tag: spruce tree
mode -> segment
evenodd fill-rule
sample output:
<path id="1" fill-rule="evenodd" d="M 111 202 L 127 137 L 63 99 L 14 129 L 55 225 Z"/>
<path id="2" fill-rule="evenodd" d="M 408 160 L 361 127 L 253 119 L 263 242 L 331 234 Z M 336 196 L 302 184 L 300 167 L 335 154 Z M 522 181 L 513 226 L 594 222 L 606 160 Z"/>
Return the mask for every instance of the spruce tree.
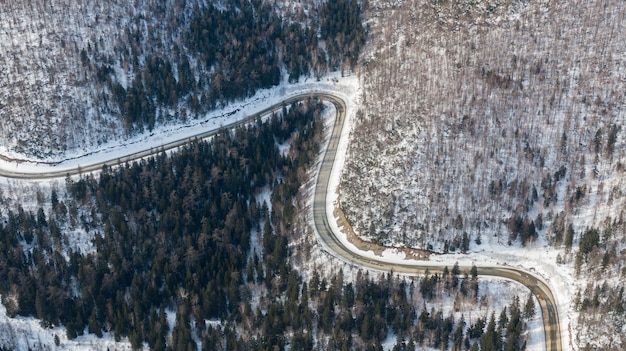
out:
<path id="1" fill-rule="evenodd" d="M 530 318 L 534 317 L 535 313 L 535 307 L 534 296 L 530 293 L 527 300 L 524 311 L 524 314 L 525 318 Z"/>

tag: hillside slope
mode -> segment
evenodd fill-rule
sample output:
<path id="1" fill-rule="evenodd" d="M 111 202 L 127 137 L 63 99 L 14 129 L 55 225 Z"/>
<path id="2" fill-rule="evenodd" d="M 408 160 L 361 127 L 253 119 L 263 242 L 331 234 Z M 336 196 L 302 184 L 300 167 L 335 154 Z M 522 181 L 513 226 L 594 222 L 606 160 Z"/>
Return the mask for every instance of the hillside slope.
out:
<path id="1" fill-rule="evenodd" d="M 503 1 L 460 1 L 370 2 L 368 16 L 370 33 L 361 73 L 364 86 L 363 105 L 356 119 L 342 182 L 340 204 L 358 235 L 365 239 L 386 244 L 426 248 L 441 252 L 498 251 L 498 247 L 528 246 L 530 250 L 552 245 L 559 253 L 555 266 L 574 269 L 580 291 L 571 308 L 582 313 L 569 341 L 582 347 L 619 348 L 625 317 L 621 287 L 624 277 L 624 184 L 624 80 L 625 76 L 624 3 L 617 1 Z"/>
<path id="2" fill-rule="evenodd" d="M 29 0 L 15 4 L 11 3 L 0 5 L 0 64 L 3 68 L 0 78 L 0 117 L 3 121 L 0 131 L 0 155 L 21 159 L 53 161 L 80 154 L 152 129 L 156 126 L 183 122 L 188 119 L 200 117 L 209 110 L 252 96 L 257 90 L 278 85 L 284 78 L 292 83 L 303 77 L 319 77 L 327 72 L 348 69 L 354 65 L 365 36 L 363 27 L 354 24 L 360 23 L 360 11 L 356 1 L 345 0 L 323 3 L 312 1 L 297 2 L 242 1 L 150 0 L 134 2 L 112 0 L 58 1 Z"/>
<path id="3" fill-rule="evenodd" d="M 364 103 L 356 125 L 344 182 L 343 205 L 361 235 L 386 242 L 398 242 L 416 246 L 432 246 L 441 251 L 444 245 L 441 237 L 460 242 L 464 231 L 474 238 L 478 235 L 498 235 L 502 241 L 531 241 L 550 232 L 546 229 L 562 211 L 577 231 L 600 222 L 607 216 L 619 217 L 622 158 L 625 152 L 621 126 L 624 117 L 623 86 L 626 45 L 622 42 L 623 4 L 590 1 L 583 3 L 516 2 L 508 4 L 452 6 L 447 2 L 437 5 L 426 2 L 406 2 L 396 7 L 374 2 L 370 5 L 371 49 L 363 64 Z M 602 209 L 604 215 L 588 215 L 590 209 Z M 536 229 L 533 233 L 528 227 L 532 221 Z M 361 187 L 348 186 L 357 180 Z"/>

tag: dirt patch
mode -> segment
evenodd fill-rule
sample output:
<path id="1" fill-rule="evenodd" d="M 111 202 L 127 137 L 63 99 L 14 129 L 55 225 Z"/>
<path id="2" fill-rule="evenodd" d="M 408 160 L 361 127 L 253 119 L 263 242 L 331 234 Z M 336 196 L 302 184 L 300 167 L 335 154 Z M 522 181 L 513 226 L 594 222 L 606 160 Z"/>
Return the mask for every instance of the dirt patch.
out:
<path id="1" fill-rule="evenodd" d="M 346 235 L 347 239 L 359 249 L 365 251 L 373 251 L 376 255 L 381 256 L 386 247 L 370 242 L 364 240 L 357 236 L 354 232 L 351 226 L 345 217 L 343 212 L 339 207 L 335 207 L 333 214 L 337 221 L 338 226 Z"/>
<path id="2" fill-rule="evenodd" d="M 431 253 L 426 250 L 402 247 L 394 247 L 386 246 L 366 241 L 356 235 L 341 209 L 336 205 L 333 212 L 334 217 L 337 218 L 338 227 L 344 232 L 348 240 L 358 248 L 364 251 L 373 251 L 378 256 L 382 256 L 383 250 L 395 248 L 400 252 L 404 252 L 407 259 L 424 260 L 428 260 Z"/>

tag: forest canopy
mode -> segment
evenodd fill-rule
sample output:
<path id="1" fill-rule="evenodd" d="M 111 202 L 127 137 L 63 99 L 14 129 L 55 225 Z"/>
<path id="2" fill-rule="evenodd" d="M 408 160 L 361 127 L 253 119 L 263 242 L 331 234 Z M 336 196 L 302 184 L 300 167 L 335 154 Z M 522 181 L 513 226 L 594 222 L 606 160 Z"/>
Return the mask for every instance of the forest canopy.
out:
<path id="1" fill-rule="evenodd" d="M 365 42 L 365 29 L 362 23 L 361 7 L 356 0 L 329 1 L 321 4 L 316 14 L 300 20 L 287 19 L 268 3 L 256 0 L 234 2 L 195 8 L 183 35 L 182 47 L 175 46 L 174 56 L 156 51 L 145 56 L 142 65 L 140 57 L 128 57 L 125 65 L 134 66 L 139 73 L 125 89 L 116 79 L 110 66 L 102 65 L 95 71 L 101 81 L 109 81 L 113 99 L 117 104 L 126 126 L 130 130 L 152 129 L 159 120 L 160 108 L 176 108 L 179 103 L 187 103 L 192 115 L 253 95 L 257 90 L 279 85 L 283 70 L 287 74 L 289 82 L 296 82 L 302 77 L 314 76 L 318 78 L 328 71 L 349 70 L 356 65 L 359 53 Z M 142 36 L 129 36 L 140 41 Z"/>

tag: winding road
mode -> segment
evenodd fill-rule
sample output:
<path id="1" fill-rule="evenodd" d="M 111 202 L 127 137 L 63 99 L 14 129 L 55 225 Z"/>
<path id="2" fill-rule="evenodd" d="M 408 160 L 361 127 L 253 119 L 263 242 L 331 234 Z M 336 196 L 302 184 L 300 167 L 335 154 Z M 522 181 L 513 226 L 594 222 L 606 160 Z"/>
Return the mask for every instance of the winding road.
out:
<path id="1" fill-rule="evenodd" d="M 364 256 L 361 251 L 349 249 L 339 238 L 330 225 L 329 220 L 334 220 L 331 213 L 327 213 L 326 201 L 328 197 L 330 176 L 335 163 L 336 155 L 346 116 L 347 105 L 341 97 L 332 93 L 311 92 L 290 97 L 278 104 L 267 108 L 239 121 L 224 125 L 222 129 L 231 128 L 268 114 L 279 109 L 284 105 L 311 97 L 316 97 L 335 104 L 337 115 L 330 139 L 319 170 L 315 191 L 313 207 L 314 224 L 320 240 L 329 252 L 351 264 L 383 271 L 407 274 L 424 274 L 426 270 L 432 273 L 442 273 L 445 267 L 424 264 L 417 261 L 406 261 L 406 263 L 388 262 L 383 259 Z M 530 272 L 507 266 L 493 266 L 477 265 L 478 275 L 498 277 L 514 280 L 528 287 L 537 298 L 540 304 L 544 327 L 546 351 L 562 351 L 561 335 L 556 300 L 548 285 L 540 278 Z M 215 134 L 220 130 L 212 130 L 173 142 L 165 144 L 158 148 L 132 153 L 126 156 L 103 160 L 76 168 L 59 170 L 48 170 L 40 172 L 26 172 L 0 169 L 0 177 L 29 180 L 36 180 L 62 178 L 67 176 L 100 171 L 105 165 L 114 166 L 130 162 L 165 151 L 173 150 L 194 140 L 203 139 Z M 466 266 L 458 266 L 463 271 L 469 272 L 472 267 Z"/>
<path id="2" fill-rule="evenodd" d="M 329 224 L 329 218 L 334 221 L 333 214 L 327 212 L 327 202 L 329 191 L 335 191 L 329 188 L 330 175 L 335 162 L 338 146 L 346 115 L 346 102 L 332 94 L 320 94 L 321 98 L 332 102 L 337 110 L 336 121 L 318 175 L 313 206 L 313 213 L 315 226 L 320 238 L 333 254 L 352 264 L 380 270 L 411 274 L 424 274 L 427 270 L 431 273 L 443 273 L 445 266 L 436 266 L 428 265 L 415 261 L 408 261 L 404 263 L 387 262 L 382 258 L 378 259 L 364 256 L 360 252 L 351 250 L 342 242 Z M 562 351 L 560 327 L 556 302 L 550 287 L 540 278 L 529 272 L 517 268 L 494 266 L 485 266 L 477 265 L 477 275 L 507 278 L 518 282 L 529 288 L 539 301 L 544 324 L 545 346 L 548 351 Z M 461 271 L 469 272 L 472 267 L 466 266 L 459 266 Z"/>

